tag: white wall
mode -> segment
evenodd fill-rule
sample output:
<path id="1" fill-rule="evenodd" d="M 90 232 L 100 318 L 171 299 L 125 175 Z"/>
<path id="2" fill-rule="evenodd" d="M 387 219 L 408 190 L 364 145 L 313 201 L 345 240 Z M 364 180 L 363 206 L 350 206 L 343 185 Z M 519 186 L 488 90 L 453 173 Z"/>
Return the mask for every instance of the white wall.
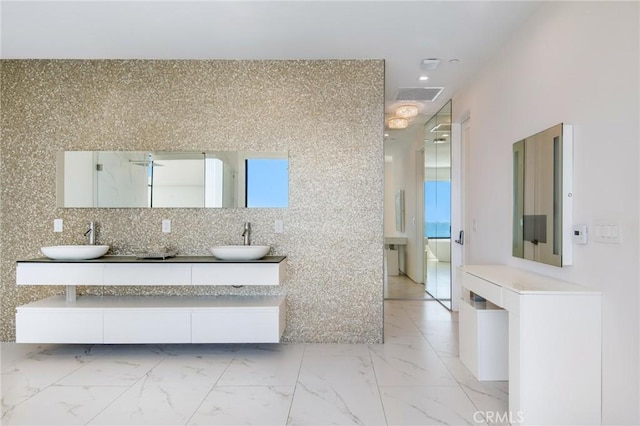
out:
<path id="1" fill-rule="evenodd" d="M 463 116 L 470 112 L 472 134 L 466 171 L 470 176 L 467 202 L 472 213 L 466 226 L 469 231 L 467 263 L 497 263 L 508 264 L 598 289 L 603 291 L 603 424 L 639 424 L 639 280 L 639 242 L 638 233 L 640 179 L 638 174 L 639 154 L 639 4 L 635 2 L 552 2 L 544 4 L 535 16 L 514 35 L 471 84 L 453 99 L 454 121 L 460 122 Z M 557 268 L 511 257 L 512 172 L 511 147 L 515 141 L 561 122 L 574 125 L 574 223 L 586 223 L 592 231 L 596 220 L 612 217 L 621 221 L 623 236 L 622 244 L 603 244 L 590 241 L 588 245 L 575 246 L 573 267 Z M 470 223 L 475 218 L 479 227 L 476 232 L 471 231 Z"/>

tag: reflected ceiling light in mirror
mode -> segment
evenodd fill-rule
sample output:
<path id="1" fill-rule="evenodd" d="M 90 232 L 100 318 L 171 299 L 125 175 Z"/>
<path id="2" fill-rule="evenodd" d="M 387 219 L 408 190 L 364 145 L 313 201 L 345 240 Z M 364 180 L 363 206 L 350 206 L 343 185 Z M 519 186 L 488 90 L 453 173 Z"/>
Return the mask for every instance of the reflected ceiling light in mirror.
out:
<path id="1" fill-rule="evenodd" d="M 442 137 L 438 137 L 434 139 L 433 143 L 436 144 L 443 144 L 447 142 L 447 138 Z"/>
<path id="2" fill-rule="evenodd" d="M 395 108 L 395 115 L 398 117 L 407 119 L 415 117 L 418 115 L 419 110 L 417 106 L 412 104 L 404 104 L 406 105 L 401 105 Z"/>
<path id="3" fill-rule="evenodd" d="M 451 129 L 451 124 L 449 123 L 440 123 L 433 127 L 430 131 L 433 132 L 449 132 Z"/>
<path id="4" fill-rule="evenodd" d="M 394 117 L 390 119 L 389 118 L 387 125 L 389 129 L 404 129 L 408 127 L 408 121 L 406 118 L 400 117 Z"/>

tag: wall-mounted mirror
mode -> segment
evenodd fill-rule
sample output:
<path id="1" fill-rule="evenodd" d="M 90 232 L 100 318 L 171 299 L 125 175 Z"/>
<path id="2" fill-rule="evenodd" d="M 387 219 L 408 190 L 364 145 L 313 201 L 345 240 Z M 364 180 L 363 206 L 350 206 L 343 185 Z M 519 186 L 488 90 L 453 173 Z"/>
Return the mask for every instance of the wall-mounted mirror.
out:
<path id="1" fill-rule="evenodd" d="M 565 124 L 559 124 L 513 144 L 513 198 L 514 202 L 513 215 L 513 241 L 512 252 L 513 256 L 557 266 L 572 265 L 572 242 L 571 235 L 572 213 L 572 127 Z"/>
<path id="2" fill-rule="evenodd" d="M 196 208 L 213 207 L 284 208 L 288 206 L 288 152 L 252 152 L 230 151 L 202 152 L 96 151 L 66 151 L 57 153 L 57 206 L 72 208 L 137 208 Z"/>

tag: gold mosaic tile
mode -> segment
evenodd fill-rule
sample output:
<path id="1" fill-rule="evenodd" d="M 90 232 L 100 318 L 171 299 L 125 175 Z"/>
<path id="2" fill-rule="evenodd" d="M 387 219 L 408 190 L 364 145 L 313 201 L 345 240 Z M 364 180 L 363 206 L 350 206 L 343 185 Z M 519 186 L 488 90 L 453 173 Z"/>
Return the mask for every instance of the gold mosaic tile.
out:
<path id="1" fill-rule="evenodd" d="M 287 294 L 288 314 L 284 340 L 291 342 L 382 342 L 383 268 L 383 129 L 384 63 L 378 60 L 263 61 L 47 60 L 2 60 L 1 75 L 0 227 L 2 258 L 0 265 L 0 338 L 4 341 L 15 340 L 15 306 L 63 292 L 63 287 L 15 286 L 15 260 L 41 256 L 38 249 L 43 245 L 84 243 L 83 233 L 89 220 L 100 223 L 98 242 L 112 245 L 114 254 L 131 254 L 141 247 L 171 245 L 186 255 L 206 255 L 211 245 L 241 243 L 242 223 L 250 220 L 255 244 L 271 244 L 273 253 L 288 255 L 288 280 L 280 287 L 81 287 L 83 293 L 112 294 Z M 56 209 L 55 188 L 55 155 L 63 150 L 214 150 L 289 151 L 289 209 Z M 161 219 L 172 219 L 172 233 L 161 233 Z M 64 233 L 53 233 L 54 218 L 64 219 Z M 275 219 L 284 221 L 285 234 L 273 233 Z"/>

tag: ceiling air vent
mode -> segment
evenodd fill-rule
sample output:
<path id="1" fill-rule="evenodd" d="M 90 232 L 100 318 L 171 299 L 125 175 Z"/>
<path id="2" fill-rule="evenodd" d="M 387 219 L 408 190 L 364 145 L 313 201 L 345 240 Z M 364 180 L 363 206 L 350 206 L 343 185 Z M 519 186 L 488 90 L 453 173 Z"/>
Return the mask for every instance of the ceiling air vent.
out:
<path id="1" fill-rule="evenodd" d="M 405 88 L 399 88 L 395 100 L 398 101 L 414 101 L 433 102 L 440 95 L 444 88 L 442 87 L 407 87 Z"/>

